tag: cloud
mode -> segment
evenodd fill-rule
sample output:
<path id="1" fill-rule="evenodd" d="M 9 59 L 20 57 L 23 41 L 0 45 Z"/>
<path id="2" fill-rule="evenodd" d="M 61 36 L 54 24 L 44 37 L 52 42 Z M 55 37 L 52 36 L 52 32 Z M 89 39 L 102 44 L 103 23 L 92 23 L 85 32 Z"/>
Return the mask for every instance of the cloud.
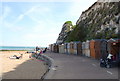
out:
<path id="1" fill-rule="evenodd" d="M 0 24 L 2 27 L 3 21 L 5 21 L 5 20 L 9 15 L 12 11 L 10 7 L 6 6 L 3 7 L 2 5 L 0 8 L 1 8 L 0 12 L 1 10 L 0 15 Z M 8 25 L 8 24 L 7 23 L 7 25 Z M 0 26 L 0 28 L 1 28 L 1 27 Z"/>
<path id="2" fill-rule="evenodd" d="M 31 45 L 31 46 L 37 46 L 40 45 L 40 46 L 43 46 L 43 47 L 48 46 L 49 44 L 56 42 L 56 40 L 55 39 L 57 38 L 57 34 L 54 33 L 53 31 L 49 31 L 50 32 L 44 33 L 42 32 L 42 33 L 39 33 L 37 32 L 37 33 L 33 33 L 31 32 L 31 33 L 29 33 L 23 36 L 24 41 L 32 41 L 29 43 L 29 45 Z M 31 43 L 31 42 L 34 42 L 34 43 Z M 27 42 L 28 45 L 28 42 Z M 40 31 L 41 32 L 41 31 Z"/>
<path id="3" fill-rule="evenodd" d="M 11 8 L 7 6 L 3 6 L 5 7 L 2 7 L 2 12 L 1 16 L 2 20 L 3 20 L 9 16 L 10 12 L 12 12 Z"/>
<path id="4" fill-rule="evenodd" d="M 30 9 L 26 10 L 27 11 L 19 15 L 15 21 L 14 20 L 14 24 L 18 23 L 19 22 L 23 19 L 24 19 L 25 16 L 27 16 L 32 20 L 35 22 L 40 23 L 39 21 L 41 18 L 39 17 L 46 17 L 45 13 L 46 14 L 50 12 L 50 9 L 46 7 L 38 6 L 32 6 Z"/>
<path id="5" fill-rule="evenodd" d="M 1 24 L 4 26 L 4 27 L 8 29 L 9 30 L 5 30 L 8 31 L 12 30 L 14 32 L 23 30 L 24 27 L 18 26 L 12 23 L 5 21 Z M 5 28 L 0 28 L 3 29 Z"/>
<path id="6" fill-rule="evenodd" d="M 23 14 L 22 14 L 19 16 L 18 17 L 17 21 L 19 21 L 23 19 L 25 15 Z"/>
<path id="7" fill-rule="evenodd" d="M 24 34 L 23 38 L 22 39 L 26 40 L 24 41 L 29 41 L 30 39 L 31 42 L 35 42 L 33 43 L 29 43 L 29 45 L 33 45 L 34 46 L 38 45 L 43 46 L 47 46 L 52 43 L 55 43 L 58 37 L 59 33 L 58 31 L 60 31 L 62 26 L 61 23 L 53 23 L 56 21 L 50 21 L 48 25 L 46 22 L 40 21 L 39 20 L 40 23 L 35 26 L 32 28 L 31 28 L 30 32 Z"/>
<path id="8" fill-rule="evenodd" d="M 46 22 L 50 20 L 48 19 L 54 15 L 51 13 L 51 9 L 47 7 L 37 6 L 33 8 L 32 8 L 29 13 L 29 14 L 26 15 L 34 21 L 38 23 L 41 23 L 41 21 Z"/>
<path id="9" fill-rule="evenodd" d="M 44 7 L 45 8 L 38 6 L 33 8 L 32 8 L 29 13 L 30 14 L 27 14 L 28 17 L 35 22 L 36 22 L 36 26 L 35 26 L 32 28 L 30 29 L 33 30 L 29 33 L 27 33 L 25 34 L 23 39 L 27 40 L 28 42 L 30 40 L 28 39 L 29 37 L 31 42 L 34 42 L 34 46 L 38 45 L 43 46 L 47 46 L 52 43 L 55 43 L 61 30 L 62 26 L 62 24 L 65 22 L 57 22 L 57 21 L 52 19 L 52 16 L 53 18 L 54 14 L 53 15 L 51 9 L 47 7 L 48 8 Z"/>
<path id="10" fill-rule="evenodd" d="M 24 17 L 29 15 L 31 13 L 35 11 L 33 10 L 37 7 L 33 7 L 29 9 L 25 12 L 20 14 L 16 19 L 17 20 L 13 20 L 15 21 L 11 24 L 15 24 L 19 22 L 24 19 Z"/>
<path id="11" fill-rule="evenodd" d="M 11 16 L 10 13 L 11 15 L 12 11 L 11 7 L 7 6 L 3 6 L 2 9 L 3 13 L 2 13 L 0 21 L 3 26 L 10 29 L 11 30 L 15 30 L 13 31 L 20 30 L 21 30 L 21 27 L 15 26 L 16 23 L 23 19 L 23 18 L 25 16 L 21 15 L 17 18 L 15 19 L 17 20 L 11 20 L 13 21 L 9 22 L 6 20 L 10 18 L 9 16 Z"/>
<path id="12" fill-rule="evenodd" d="M 21 22 L 21 21 L 25 19 L 23 18 L 27 16 L 33 21 L 35 22 L 33 23 L 40 24 L 42 25 L 43 21 L 42 23 L 40 18 L 38 17 L 41 16 L 42 16 L 46 13 L 50 11 L 49 8 L 43 8 L 39 6 L 33 6 L 27 10 L 23 13 L 22 13 L 17 17 L 15 18 L 17 19 L 10 21 L 12 22 L 5 21 L 8 19 L 4 19 L 8 17 L 6 16 L 10 16 L 11 8 L 7 6 L 4 7 L 4 12 L 2 16 L 2 17 L 4 20 L 2 24 L 5 26 L 3 27 L 6 27 L 10 29 L 11 30 L 16 31 L 14 30 L 18 31 L 16 30 L 22 30 L 22 27 L 17 25 L 17 23 Z"/>

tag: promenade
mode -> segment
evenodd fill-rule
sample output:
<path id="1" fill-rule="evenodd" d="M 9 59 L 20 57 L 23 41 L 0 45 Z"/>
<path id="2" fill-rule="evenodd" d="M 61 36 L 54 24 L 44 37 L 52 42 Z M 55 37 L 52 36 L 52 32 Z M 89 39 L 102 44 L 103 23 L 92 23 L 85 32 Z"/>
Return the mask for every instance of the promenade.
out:
<path id="1" fill-rule="evenodd" d="M 53 61 L 54 64 L 52 64 L 56 67 L 52 68 L 51 69 L 47 74 L 45 78 L 46 79 L 118 79 L 118 70 L 117 66 L 116 68 L 101 68 L 99 65 L 99 60 L 96 60 L 91 58 L 80 56 L 70 55 L 55 53 L 51 52 L 48 52 L 44 54 L 46 55 L 53 59 L 54 63 Z"/>

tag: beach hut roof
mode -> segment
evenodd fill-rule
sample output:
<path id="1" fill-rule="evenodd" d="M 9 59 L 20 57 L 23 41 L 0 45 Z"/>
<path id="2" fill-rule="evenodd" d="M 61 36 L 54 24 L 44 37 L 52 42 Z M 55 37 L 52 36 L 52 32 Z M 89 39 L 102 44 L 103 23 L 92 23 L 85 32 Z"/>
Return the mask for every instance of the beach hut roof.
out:
<path id="1" fill-rule="evenodd" d="M 118 40 L 120 40 L 120 39 L 114 39 L 112 38 L 107 41 L 107 42 L 111 41 L 112 42 L 116 42 Z"/>
<path id="2" fill-rule="evenodd" d="M 81 43 L 81 41 L 74 41 L 74 43 Z"/>

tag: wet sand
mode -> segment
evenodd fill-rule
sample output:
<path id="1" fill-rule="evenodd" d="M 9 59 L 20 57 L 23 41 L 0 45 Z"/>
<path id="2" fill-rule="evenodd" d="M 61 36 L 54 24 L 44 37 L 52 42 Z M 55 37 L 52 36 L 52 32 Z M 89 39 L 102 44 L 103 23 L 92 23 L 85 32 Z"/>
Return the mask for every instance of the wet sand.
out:
<path id="1" fill-rule="evenodd" d="M 40 79 L 43 74 L 44 74 L 47 69 L 47 66 L 45 66 L 43 61 L 36 60 L 35 58 L 29 58 L 30 54 L 24 52 L 27 52 L 25 51 L 2 51 L 4 52 L 0 52 L 0 67 L 1 65 L 0 70 L 1 73 L 2 71 L 2 79 Z M 20 59 L 10 59 L 9 57 L 13 55 L 21 56 L 19 55 L 22 54 L 23 54 L 23 57 Z"/>

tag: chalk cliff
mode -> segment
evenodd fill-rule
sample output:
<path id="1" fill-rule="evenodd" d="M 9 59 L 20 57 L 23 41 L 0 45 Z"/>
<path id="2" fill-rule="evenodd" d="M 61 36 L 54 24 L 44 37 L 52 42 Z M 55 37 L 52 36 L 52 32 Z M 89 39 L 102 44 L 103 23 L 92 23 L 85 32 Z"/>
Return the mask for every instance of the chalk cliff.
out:
<path id="1" fill-rule="evenodd" d="M 62 42 L 79 41 L 83 41 L 93 39 L 105 39 L 114 38 L 118 38 L 119 35 L 120 37 L 120 2 L 97 2 L 99 1 L 96 2 L 86 10 L 82 12 L 82 13 L 76 23 L 76 26 L 75 27 L 71 27 L 74 25 L 69 25 L 69 28 L 74 28 L 72 29 L 71 29 L 64 34 L 60 34 L 65 31 L 64 28 L 65 26 L 66 28 L 66 24 L 63 25 L 61 32 L 59 35 L 58 39 L 62 40 Z"/>

